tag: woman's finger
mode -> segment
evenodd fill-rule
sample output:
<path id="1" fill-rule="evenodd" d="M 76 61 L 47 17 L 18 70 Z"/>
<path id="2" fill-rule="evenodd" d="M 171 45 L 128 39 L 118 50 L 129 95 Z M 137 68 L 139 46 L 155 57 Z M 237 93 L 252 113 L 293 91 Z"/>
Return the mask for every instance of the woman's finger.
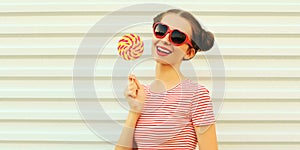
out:
<path id="1" fill-rule="evenodd" d="M 129 82 L 133 82 L 131 81 L 134 80 L 136 78 L 134 74 L 131 74 L 128 76 Z"/>
<path id="2" fill-rule="evenodd" d="M 137 79 L 135 77 L 134 81 L 137 88 L 137 89 L 141 89 L 141 85 Z"/>
<path id="3" fill-rule="evenodd" d="M 127 95 L 135 98 L 136 96 L 136 92 L 134 91 L 129 91 L 128 90 Z"/>
<path id="4" fill-rule="evenodd" d="M 129 83 L 128 86 L 129 90 L 137 90 L 138 88 L 133 78 Z"/>

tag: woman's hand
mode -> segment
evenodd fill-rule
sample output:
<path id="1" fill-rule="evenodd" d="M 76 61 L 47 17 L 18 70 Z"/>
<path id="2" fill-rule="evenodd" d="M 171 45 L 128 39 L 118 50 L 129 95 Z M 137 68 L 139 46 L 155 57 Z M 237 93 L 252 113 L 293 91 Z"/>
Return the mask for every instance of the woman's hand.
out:
<path id="1" fill-rule="evenodd" d="M 143 108 L 144 103 L 146 95 L 145 96 L 145 91 L 144 86 L 142 86 L 136 78 L 135 75 L 131 74 L 128 78 L 129 82 L 128 86 L 125 91 L 125 96 L 128 102 L 130 107 L 130 111 L 135 113 L 140 114 Z"/>

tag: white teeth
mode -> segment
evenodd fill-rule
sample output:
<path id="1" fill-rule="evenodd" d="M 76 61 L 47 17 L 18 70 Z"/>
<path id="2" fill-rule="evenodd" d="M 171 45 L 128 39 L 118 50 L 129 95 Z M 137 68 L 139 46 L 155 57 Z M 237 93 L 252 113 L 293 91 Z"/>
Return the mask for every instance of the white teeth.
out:
<path id="1" fill-rule="evenodd" d="M 168 50 L 163 49 L 159 47 L 157 47 L 158 50 L 165 53 L 169 54 L 172 53 Z"/>

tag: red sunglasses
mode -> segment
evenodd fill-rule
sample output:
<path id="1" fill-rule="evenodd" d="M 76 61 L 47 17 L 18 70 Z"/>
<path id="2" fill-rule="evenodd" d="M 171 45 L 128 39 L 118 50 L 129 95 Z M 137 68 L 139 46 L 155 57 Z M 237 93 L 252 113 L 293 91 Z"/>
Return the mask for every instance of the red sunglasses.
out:
<path id="1" fill-rule="evenodd" d="M 163 38 L 169 33 L 170 33 L 169 37 L 169 41 L 175 45 L 175 46 L 179 46 L 186 43 L 190 46 L 193 47 L 190 38 L 189 40 L 189 36 L 185 33 L 177 29 L 171 30 L 168 25 L 164 24 L 160 22 L 158 22 L 153 25 L 153 32 L 156 38 L 162 39 Z"/>

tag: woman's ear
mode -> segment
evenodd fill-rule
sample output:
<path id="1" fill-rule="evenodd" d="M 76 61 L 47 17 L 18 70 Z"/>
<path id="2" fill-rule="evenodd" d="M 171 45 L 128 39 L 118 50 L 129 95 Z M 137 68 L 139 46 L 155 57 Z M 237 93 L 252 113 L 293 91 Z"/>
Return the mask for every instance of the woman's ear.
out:
<path id="1" fill-rule="evenodd" d="M 196 53 L 196 50 L 193 48 L 191 47 L 187 49 L 186 54 L 184 57 L 184 60 L 188 60 L 194 57 Z"/>

